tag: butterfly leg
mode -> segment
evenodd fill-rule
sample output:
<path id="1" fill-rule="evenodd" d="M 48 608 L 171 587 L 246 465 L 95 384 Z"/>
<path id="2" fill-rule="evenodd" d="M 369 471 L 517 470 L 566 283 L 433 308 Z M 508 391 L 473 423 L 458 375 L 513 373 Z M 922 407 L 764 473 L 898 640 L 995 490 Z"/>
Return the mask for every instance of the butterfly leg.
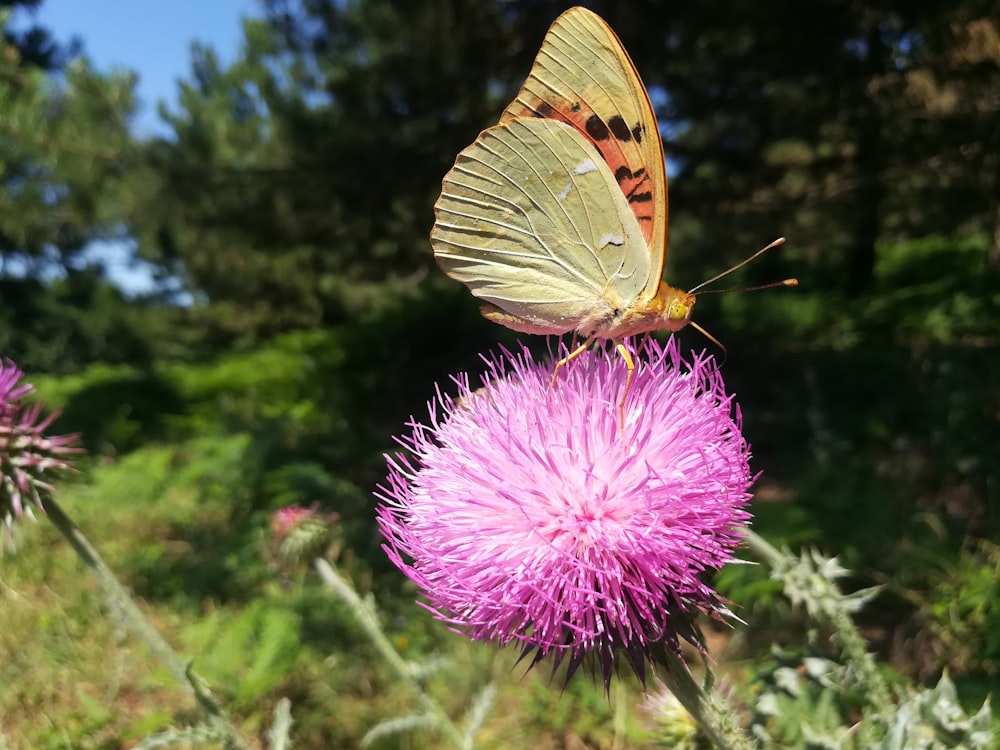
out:
<path id="1" fill-rule="evenodd" d="M 626 382 L 621 398 L 618 405 L 619 408 L 620 422 L 621 429 L 624 430 L 625 420 L 624 408 L 627 397 L 631 387 L 635 369 L 635 364 L 627 349 L 622 342 L 618 341 L 616 345 L 617 350 L 625 360 L 628 371 Z"/>
<path id="2" fill-rule="evenodd" d="M 553 374 L 550 387 L 554 388 L 556 383 L 559 370 L 562 367 L 585 351 L 593 342 L 596 338 L 595 335 L 587 338 L 583 344 L 571 351 L 568 355 L 557 362 Z"/>

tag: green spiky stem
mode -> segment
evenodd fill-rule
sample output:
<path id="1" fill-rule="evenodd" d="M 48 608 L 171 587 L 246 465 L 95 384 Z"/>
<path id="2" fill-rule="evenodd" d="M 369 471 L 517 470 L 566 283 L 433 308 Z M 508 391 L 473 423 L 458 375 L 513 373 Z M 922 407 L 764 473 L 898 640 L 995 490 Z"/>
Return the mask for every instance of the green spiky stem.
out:
<path id="1" fill-rule="evenodd" d="M 379 652 L 396 674 L 414 690 L 421 705 L 434 722 L 440 733 L 456 748 L 463 750 L 468 747 L 468 743 L 442 706 L 427 692 L 408 663 L 392 645 L 382 629 L 374 608 L 360 598 L 348 581 L 341 576 L 337 570 L 324 559 L 317 557 L 313 564 L 325 584 L 335 592 L 349 607 Z"/>
<path id="2" fill-rule="evenodd" d="M 681 704 L 693 717 L 701 731 L 715 747 L 721 750 L 754 750 L 756 744 L 741 730 L 739 717 L 731 705 L 715 690 L 706 690 L 696 681 L 689 668 L 671 649 L 667 648 L 664 652 L 666 657 L 666 669 L 662 670 L 661 679 Z"/>
<path id="3" fill-rule="evenodd" d="M 828 582 L 830 595 L 826 596 L 822 606 L 812 608 L 809 613 L 818 621 L 832 629 L 841 645 L 845 661 L 856 675 L 861 687 L 869 698 L 876 711 L 875 719 L 888 724 L 894 712 L 890 691 L 871 654 L 867 649 L 867 642 L 855 626 L 847 599 L 840 591 L 834 580 Z M 774 571 L 780 572 L 800 562 L 795 556 L 783 552 L 747 528 L 745 541 L 749 549 Z"/>
<path id="4" fill-rule="evenodd" d="M 232 724 L 204 681 L 193 672 L 191 665 L 182 659 L 143 614 L 127 590 L 120 583 L 95 548 L 50 495 L 43 503 L 47 517 L 74 549 L 81 560 L 91 571 L 105 595 L 109 605 L 117 609 L 125 622 L 148 646 L 155 656 L 178 681 L 193 693 L 209 724 L 224 737 L 227 750 L 248 750 L 248 746 Z"/>

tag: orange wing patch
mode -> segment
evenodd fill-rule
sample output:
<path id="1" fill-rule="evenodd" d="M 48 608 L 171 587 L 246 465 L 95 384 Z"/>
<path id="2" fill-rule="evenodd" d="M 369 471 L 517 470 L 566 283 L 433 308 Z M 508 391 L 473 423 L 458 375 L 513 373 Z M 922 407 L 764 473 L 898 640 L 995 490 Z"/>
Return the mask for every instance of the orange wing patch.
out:
<path id="1" fill-rule="evenodd" d="M 529 76 L 518 95 L 501 116 L 501 124 L 520 117 L 552 118 L 568 123 L 588 138 L 610 167 L 633 212 L 659 271 L 655 277 L 657 284 L 662 273 L 667 231 L 667 195 L 662 143 L 654 113 L 645 88 L 619 39 L 601 18 L 582 8 L 573 8 L 558 18 L 547 33 Z"/>
<path id="2" fill-rule="evenodd" d="M 641 145 L 646 129 L 640 121 L 629 125 L 620 114 L 601 115 L 584 101 L 578 100 L 556 103 L 545 100 L 530 102 L 520 97 L 509 106 L 499 122 L 503 123 L 518 117 L 530 117 L 556 119 L 571 125 L 587 136 L 611 168 L 639 223 L 647 244 L 651 244 L 655 224 L 654 201 L 655 186 L 647 168 L 642 164 Z"/>

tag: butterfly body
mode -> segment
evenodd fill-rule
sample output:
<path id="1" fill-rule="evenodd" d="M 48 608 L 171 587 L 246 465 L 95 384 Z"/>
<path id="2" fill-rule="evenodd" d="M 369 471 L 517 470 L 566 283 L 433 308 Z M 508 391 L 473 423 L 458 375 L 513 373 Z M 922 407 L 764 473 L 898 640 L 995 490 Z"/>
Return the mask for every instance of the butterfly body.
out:
<path id="1" fill-rule="evenodd" d="M 694 295 L 663 283 L 653 300 L 639 304 L 629 304 L 613 295 L 603 297 L 600 305 L 580 320 L 566 319 L 562 328 L 557 321 L 550 320 L 537 322 L 512 315 L 496 305 L 483 305 L 480 309 L 483 316 L 494 322 L 523 333 L 546 335 L 574 332 L 586 338 L 619 339 L 648 332 L 664 330 L 673 332 L 682 329 L 690 320 L 694 302 Z"/>

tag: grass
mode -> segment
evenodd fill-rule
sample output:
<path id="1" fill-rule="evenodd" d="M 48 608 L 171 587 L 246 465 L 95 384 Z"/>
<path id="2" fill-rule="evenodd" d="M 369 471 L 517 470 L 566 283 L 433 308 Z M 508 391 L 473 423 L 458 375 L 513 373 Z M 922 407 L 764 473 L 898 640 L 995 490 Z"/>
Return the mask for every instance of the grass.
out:
<path id="1" fill-rule="evenodd" d="M 380 663 L 347 612 L 307 574 L 283 585 L 275 570 L 269 578 L 255 573 L 252 593 L 236 570 L 239 560 L 229 560 L 242 593 L 237 596 L 205 596 L 214 586 L 191 585 L 196 597 L 185 595 L 183 583 L 193 572 L 179 561 L 202 552 L 183 534 L 223 525 L 233 510 L 220 494 L 205 491 L 204 474 L 191 468 L 205 456 L 178 465 L 178 456 L 196 453 L 154 446 L 137 451 L 115 465 L 98 466 L 59 494 L 60 502 L 129 587 L 152 594 L 143 603 L 145 613 L 182 655 L 193 657 L 195 667 L 227 706 L 244 735 L 261 747 L 278 698 L 291 697 L 296 745 L 300 747 L 358 747 L 362 736 L 381 720 L 415 712 L 413 698 Z M 99 588 L 44 517 L 37 523 L 17 523 L 17 554 L 3 558 L 3 626 L 0 630 L 0 649 L 8 656 L 0 662 L 0 735 L 9 750 L 128 747 L 151 733 L 198 722 L 192 697 L 155 662 L 143 643 L 108 620 Z M 478 738 L 483 748 L 640 747 L 645 735 L 637 710 L 644 700 L 633 679 L 615 686 L 611 701 L 586 677 L 577 677 L 561 695 L 561 676 L 550 677 L 544 666 L 525 675 L 513 651 L 470 642 L 435 623 L 423 609 L 402 601 L 392 602 L 388 632 L 405 657 L 419 662 L 442 654 L 450 666 L 429 676 L 429 688 L 454 717 L 460 717 L 476 693 L 493 680 L 499 687 L 496 703 Z M 374 747 L 439 748 L 438 738 L 419 732 L 404 740 L 389 737 Z M 264 536 L 258 535 L 255 566 L 266 570 Z M 182 581 L 149 580 L 153 574 L 180 576 Z"/>

